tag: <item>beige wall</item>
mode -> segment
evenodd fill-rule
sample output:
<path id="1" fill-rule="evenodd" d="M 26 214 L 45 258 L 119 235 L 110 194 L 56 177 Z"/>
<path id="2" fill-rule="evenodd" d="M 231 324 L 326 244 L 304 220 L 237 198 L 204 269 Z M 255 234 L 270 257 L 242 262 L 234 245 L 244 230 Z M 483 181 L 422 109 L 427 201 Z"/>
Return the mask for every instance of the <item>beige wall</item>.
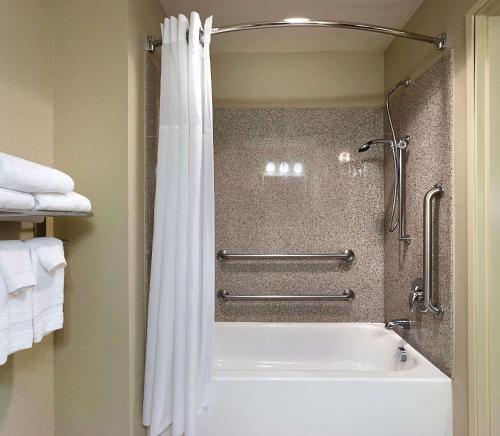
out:
<path id="1" fill-rule="evenodd" d="M 46 164 L 53 164 L 53 107 L 51 2 L 42 0 L 0 1 L 0 151 L 17 155 Z M 51 335 L 31 349 L 19 352 L 10 357 L 6 365 L 0 367 L 0 434 L 12 436 L 38 435 L 51 436 L 54 432 L 54 394 L 53 341 Z M 0 223 L 0 239 L 19 238 L 19 224 Z"/>
<path id="2" fill-rule="evenodd" d="M 466 51 L 465 14 L 474 4 L 476 0 L 426 0 L 406 25 L 407 30 L 435 35 L 440 32 L 448 32 L 448 47 L 454 50 L 454 90 L 453 131 L 454 140 L 453 151 L 453 216 L 454 222 L 453 234 L 454 256 L 453 277 L 455 318 L 454 323 L 455 335 L 453 383 L 454 394 L 455 436 L 467 434 L 467 260 L 466 176 L 466 153 L 467 149 L 466 136 Z M 410 76 L 417 77 L 440 53 L 431 46 L 401 39 L 393 42 L 385 52 L 385 88 L 389 88 L 397 81 Z"/>
<path id="3" fill-rule="evenodd" d="M 59 220 L 56 224 L 57 235 L 68 239 L 67 254 L 68 261 L 64 329 L 56 335 L 55 364 L 52 335 L 30 350 L 17 353 L 0 370 L 0 434 L 12 436 L 34 434 L 42 436 L 77 434 L 141 434 L 145 431 L 140 424 L 144 343 L 143 240 L 144 63 L 143 38 L 148 33 L 158 36 L 162 12 L 158 1 L 118 0 L 103 2 L 21 0 L 0 2 L 0 95 L 0 150 L 67 170 L 75 179 L 78 190 L 92 198 L 96 218 Z M 0 238 L 15 238 L 19 236 L 19 224 L 0 224 Z"/>
<path id="4" fill-rule="evenodd" d="M 69 265 L 66 295 L 67 322 L 63 333 L 57 337 L 55 358 L 56 385 L 56 434 L 140 434 L 144 432 L 140 424 L 142 365 L 144 342 L 143 259 L 143 93 L 144 55 L 142 44 L 145 33 L 158 34 L 162 11 L 156 1 L 94 0 L 83 3 L 75 0 L 55 0 L 55 161 L 58 166 L 74 175 L 78 181 L 77 189 L 92 199 L 95 216 L 90 220 L 60 220 L 56 225 L 56 235 L 69 239 L 68 250 Z"/>
<path id="5" fill-rule="evenodd" d="M 213 54 L 211 58 L 214 102 L 215 107 L 320 107 L 343 106 L 381 106 L 383 102 L 384 69 L 382 52 L 314 52 L 310 53 L 243 53 Z"/>
<path id="6" fill-rule="evenodd" d="M 55 235 L 69 240 L 66 251 L 68 261 L 65 295 L 65 327 L 56 337 L 55 374 L 56 435 L 65 436 L 71 434 L 128 434 L 129 386 L 128 325 L 128 276 L 127 120 L 127 11 L 125 0 L 100 1 L 54 0 L 55 99 L 54 124 L 55 163 L 61 169 L 71 174 L 76 179 L 76 189 L 92 200 L 95 216 L 91 219 L 60 219 L 55 224 Z"/>

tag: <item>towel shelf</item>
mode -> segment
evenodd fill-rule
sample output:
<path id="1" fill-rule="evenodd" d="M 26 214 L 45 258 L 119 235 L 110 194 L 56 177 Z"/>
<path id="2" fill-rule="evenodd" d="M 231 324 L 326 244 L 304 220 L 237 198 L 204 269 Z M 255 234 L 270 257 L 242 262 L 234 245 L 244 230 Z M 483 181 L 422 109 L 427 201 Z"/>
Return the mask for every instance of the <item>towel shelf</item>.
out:
<path id="1" fill-rule="evenodd" d="M 247 301 L 260 300 L 283 300 L 290 301 L 288 300 L 313 301 L 348 301 L 354 299 L 355 295 L 351 289 L 346 289 L 339 295 L 290 295 L 232 295 L 226 290 L 220 290 L 218 293 L 218 298 L 224 301 L 243 300 Z"/>
<path id="2" fill-rule="evenodd" d="M 70 212 L 52 211 L 30 210 L 21 211 L 15 210 L 0 210 L 0 221 L 27 222 L 40 223 L 44 221 L 46 217 L 92 217 L 94 212 Z"/>
<path id="3" fill-rule="evenodd" d="M 352 262 L 354 258 L 354 252 L 350 249 L 346 249 L 340 252 L 334 253 L 306 254 L 241 254 L 229 253 L 225 250 L 218 251 L 217 258 L 219 261 L 240 260 L 343 260 L 347 262 Z"/>

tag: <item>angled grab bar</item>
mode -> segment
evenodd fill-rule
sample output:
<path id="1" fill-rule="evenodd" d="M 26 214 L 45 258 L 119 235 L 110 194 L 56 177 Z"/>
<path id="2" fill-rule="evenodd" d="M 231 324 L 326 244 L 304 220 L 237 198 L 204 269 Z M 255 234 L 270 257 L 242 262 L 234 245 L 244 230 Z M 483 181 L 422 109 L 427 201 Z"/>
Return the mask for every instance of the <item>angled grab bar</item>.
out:
<path id="1" fill-rule="evenodd" d="M 217 254 L 217 259 L 220 261 L 235 260 L 327 260 L 332 259 L 339 260 L 343 260 L 347 262 L 352 262 L 354 258 L 354 252 L 350 249 L 346 249 L 341 252 L 335 253 L 307 254 L 243 254 L 229 253 L 225 250 L 219 250 Z"/>
<path id="2" fill-rule="evenodd" d="M 241 300 L 289 300 L 306 300 L 315 301 L 322 300 L 320 301 L 331 300 L 341 300 L 345 301 L 354 299 L 355 293 L 351 290 L 346 288 L 341 295 L 232 295 L 226 290 L 220 290 L 218 293 L 218 298 L 224 301 Z"/>
<path id="3" fill-rule="evenodd" d="M 421 313 L 430 312 L 437 316 L 442 316 L 444 312 L 443 308 L 438 304 L 433 304 L 433 263 L 432 259 L 433 237 L 433 224 L 432 220 L 433 214 L 433 202 L 434 198 L 441 196 L 444 191 L 440 184 L 436 184 L 432 189 L 427 192 L 424 198 L 423 211 L 423 286 L 417 285 L 410 295 L 410 305 L 411 309 L 416 309 Z"/>

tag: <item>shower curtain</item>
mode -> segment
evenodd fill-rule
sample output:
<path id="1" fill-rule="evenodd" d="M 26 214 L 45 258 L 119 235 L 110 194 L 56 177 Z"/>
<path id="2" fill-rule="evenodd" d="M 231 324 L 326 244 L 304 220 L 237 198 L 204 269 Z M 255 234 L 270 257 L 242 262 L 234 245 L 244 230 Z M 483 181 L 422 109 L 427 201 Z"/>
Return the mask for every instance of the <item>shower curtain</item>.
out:
<path id="1" fill-rule="evenodd" d="M 165 19 L 162 29 L 162 61 L 160 107 L 160 123 L 154 220 L 154 231 L 148 315 L 143 418 L 144 425 L 148 426 L 150 435 L 194 436 L 196 432 L 196 418 L 199 413 L 209 413 L 214 305 L 214 212 L 212 102 L 209 52 L 212 18 L 205 20 L 203 42 L 198 38 L 202 29 L 199 14 L 192 12 L 189 20 L 182 15 Z M 189 28 L 189 39 L 185 36 Z"/>

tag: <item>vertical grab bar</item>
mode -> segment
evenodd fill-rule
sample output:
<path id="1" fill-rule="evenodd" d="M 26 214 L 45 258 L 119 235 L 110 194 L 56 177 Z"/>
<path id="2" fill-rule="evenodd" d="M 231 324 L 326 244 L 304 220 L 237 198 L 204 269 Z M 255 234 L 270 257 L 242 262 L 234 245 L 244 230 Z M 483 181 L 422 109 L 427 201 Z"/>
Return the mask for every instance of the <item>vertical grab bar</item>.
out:
<path id="1" fill-rule="evenodd" d="M 433 214 L 433 199 L 438 196 L 442 195 L 443 189 L 440 184 L 436 184 L 433 189 L 429 190 L 425 196 L 424 200 L 423 239 L 423 293 L 424 305 L 427 310 L 437 316 L 442 316 L 444 311 L 439 304 L 434 304 L 432 300 L 433 270 L 432 253 L 433 243 L 432 245 L 433 234 L 432 218 Z"/>

